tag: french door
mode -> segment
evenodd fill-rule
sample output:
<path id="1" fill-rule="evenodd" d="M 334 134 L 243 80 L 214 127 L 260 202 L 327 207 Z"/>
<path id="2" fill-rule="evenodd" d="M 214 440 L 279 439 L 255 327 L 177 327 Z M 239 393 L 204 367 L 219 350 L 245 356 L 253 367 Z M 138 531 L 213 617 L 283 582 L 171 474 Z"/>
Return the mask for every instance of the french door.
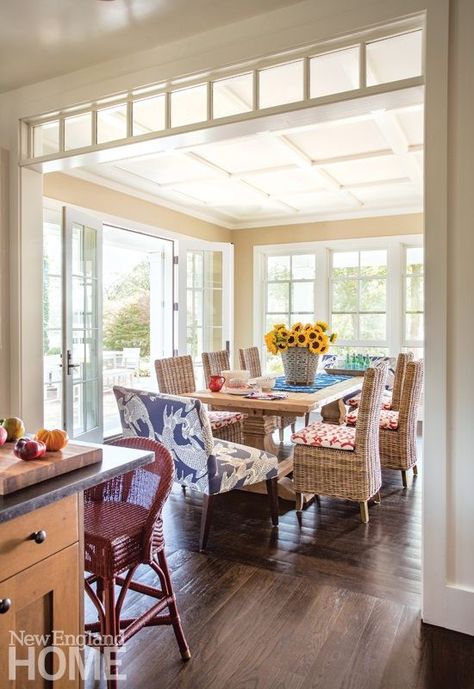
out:
<path id="1" fill-rule="evenodd" d="M 231 344 L 232 340 L 233 305 L 233 248 L 232 244 L 189 241 L 179 241 L 178 336 L 178 350 L 180 354 L 188 354 L 192 355 L 198 387 L 203 386 L 201 352 L 228 349 L 232 360 Z"/>
<path id="2" fill-rule="evenodd" d="M 73 209 L 65 208 L 63 225 L 64 229 L 63 251 L 64 281 L 63 319 L 64 327 L 62 360 L 64 397 L 63 402 L 65 428 L 70 437 L 84 441 L 103 442 L 102 387 L 102 226 L 100 222 Z"/>

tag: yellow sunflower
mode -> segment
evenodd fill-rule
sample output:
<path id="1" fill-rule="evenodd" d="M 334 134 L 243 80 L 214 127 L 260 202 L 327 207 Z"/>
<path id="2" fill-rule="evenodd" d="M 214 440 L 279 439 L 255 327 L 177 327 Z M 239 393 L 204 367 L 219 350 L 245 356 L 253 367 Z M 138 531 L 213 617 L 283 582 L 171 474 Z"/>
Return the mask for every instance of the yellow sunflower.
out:
<path id="1" fill-rule="evenodd" d="M 296 335 L 292 332 L 290 332 L 287 338 L 287 345 L 288 347 L 292 347 L 296 346 Z"/>
<path id="2" fill-rule="evenodd" d="M 307 331 L 312 329 L 313 327 L 311 323 L 306 323 L 304 327 L 304 331 Z"/>
<path id="3" fill-rule="evenodd" d="M 279 324 L 274 324 L 273 329 L 275 331 L 279 331 L 283 329 L 286 329 L 286 324 L 282 323 L 277 323 Z"/>
<path id="4" fill-rule="evenodd" d="M 286 351 L 288 347 L 286 340 L 285 342 L 279 342 L 276 346 L 278 351 L 281 352 Z"/>
<path id="5" fill-rule="evenodd" d="M 277 337 L 280 338 L 287 339 L 290 333 L 290 331 L 285 327 L 281 327 L 283 328 L 280 328 L 277 334 Z"/>
<path id="6" fill-rule="evenodd" d="M 304 327 L 303 324 L 304 323 L 298 322 L 292 326 L 292 330 L 296 332 L 297 333 L 303 330 Z"/>
<path id="7" fill-rule="evenodd" d="M 305 332 L 301 331 L 296 334 L 296 345 L 299 347 L 306 347 L 308 344 L 307 336 Z"/>
<path id="8" fill-rule="evenodd" d="M 319 354 L 320 352 L 320 344 L 317 340 L 313 340 L 309 343 L 308 347 L 310 352 L 314 354 Z"/>
<path id="9" fill-rule="evenodd" d="M 329 326 L 327 325 L 329 324 L 324 321 L 317 321 L 316 324 L 318 326 L 324 331 L 326 331 L 327 330 Z"/>
<path id="10" fill-rule="evenodd" d="M 306 332 L 308 342 L 313 342 L 311 341 L 317 340 L 318 331 L 316 331 L 313 328 Z"/>

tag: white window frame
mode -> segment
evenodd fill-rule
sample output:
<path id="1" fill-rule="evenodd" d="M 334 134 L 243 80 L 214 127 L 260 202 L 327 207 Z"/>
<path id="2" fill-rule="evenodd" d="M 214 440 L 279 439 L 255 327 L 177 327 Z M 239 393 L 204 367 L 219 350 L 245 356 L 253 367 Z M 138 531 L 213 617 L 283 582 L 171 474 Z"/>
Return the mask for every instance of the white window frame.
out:
<path id="1" fill-rule="evenodd" d="M 407 299 L 406 278 L 411 276 L 416 277 L 423 277 L 423 286 L 424 288 L 425 271 L 423 262 L 423 271 L 419 274 L 408 274 L 406 270 L 406 262 L 407 250 L 411 248 L 418 248 L 422 245 L 411 242 L 403 245 L 402 266 L 403 296 L 403 320 L 402 324 L 403 332 L 403 349 L 423 349 L 424 345 L 424 340 L 408 340 L 406 333 L 406 317 L 407 311 L 406 307 L 407 303 Z M 425 312 L 423 307 L 422 316 Z"/>
<path id="2" fill-rule="evenodd" d="M 253 341 L 260 349 L 263 361 L 265 353 L 264 341 L 266 306 L 266 259 L 270 256 L 279 256 L 315 253 L 316 261 L 315 296 L 315 318 L 331 322 L 331 251 L 358 251 L 380 249 L 387 249 L 387 337 L 384 343 L 370 341 L 347 343 L 340 343 L 347 346 L 385 347 L 392 357 L 408 346 L 405 342 L 404 322 L 405 318 L 405 247 L 423 247 L 423 238 L 422 234 L 368 238 L 346 239 L 327 241 L 303 242 L 294 244 L 258 245 L 254 247 L 254 291 Z M 413 347 L 422 348 L 424 343 L 410 343 Z"/>

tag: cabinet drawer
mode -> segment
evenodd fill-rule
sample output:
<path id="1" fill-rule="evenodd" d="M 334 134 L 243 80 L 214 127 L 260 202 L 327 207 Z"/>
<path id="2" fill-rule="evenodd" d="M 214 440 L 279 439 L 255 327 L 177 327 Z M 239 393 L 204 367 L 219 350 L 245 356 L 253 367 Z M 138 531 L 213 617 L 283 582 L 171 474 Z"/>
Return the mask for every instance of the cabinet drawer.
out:
<path id="1" fill-rule="evenodd" d="M 0 581 L 11 576 L 78 541 L 78 495 L 73 495 L 7 522 L 0 524 Z M 38 537 L 39 543 L 32 538 L 33 534 L 41 531 L 46 532 Z"/>

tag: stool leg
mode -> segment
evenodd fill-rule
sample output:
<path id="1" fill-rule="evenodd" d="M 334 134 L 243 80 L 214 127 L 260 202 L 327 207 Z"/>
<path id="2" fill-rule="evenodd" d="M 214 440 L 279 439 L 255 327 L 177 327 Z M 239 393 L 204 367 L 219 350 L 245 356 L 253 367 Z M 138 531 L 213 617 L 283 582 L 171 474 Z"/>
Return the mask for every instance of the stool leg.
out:
<path id="1" fill-rule="evenodd" d="M 279 480 L 275 477 L 276 478 L 266 480 L 267 493 L 269 497 L 271 513 L 271 517 L 273 526 L 278 526 L 279 518 L 278 493 L 278 486 L 277 481 Z"/>
<path id="2" fill-rule="evenodd" d="M 201 520 L 200 539 L 200 545 L 199 549 L 202 551 L 206 548 L 210 526 L 211 522 L 215 499 L 215 495 L 209 495 L 203 494 L 203 508 Z"/>
<path id="3" fill-rule="evenodd" d="M 407 488 L 407 474 L 406 470 L 401 470 L 403 488 Z"/>
<path id="4" fill-rule="evenodd" d="M 116 613 L 115 600 L 115 577 L 103 579 L 104 606 L 105 610 L 105 635 L 109 636 L 115 640 L 119 631 Z M 106 662 L 107 682 L 107 689 L 117 689 L 118 685 L 118 681 L 116 677 L 117 671 L 115 663 L 117 654 L 112 650 L 108 656 L 110 663 L 107 668 Z"/>
<path id="5" fill-rule="evenodd" d="M 189 660 L 191 656 L 190 650 L 183 631 L 174 593 L 165 553 L 163 550 L 158 553 L 158 558 L 159 566 L 162 572 L 166 586 L 166 594 L 169 598 L 168 606 L 173 628 L 182 658 L 184 660 Z"/>

